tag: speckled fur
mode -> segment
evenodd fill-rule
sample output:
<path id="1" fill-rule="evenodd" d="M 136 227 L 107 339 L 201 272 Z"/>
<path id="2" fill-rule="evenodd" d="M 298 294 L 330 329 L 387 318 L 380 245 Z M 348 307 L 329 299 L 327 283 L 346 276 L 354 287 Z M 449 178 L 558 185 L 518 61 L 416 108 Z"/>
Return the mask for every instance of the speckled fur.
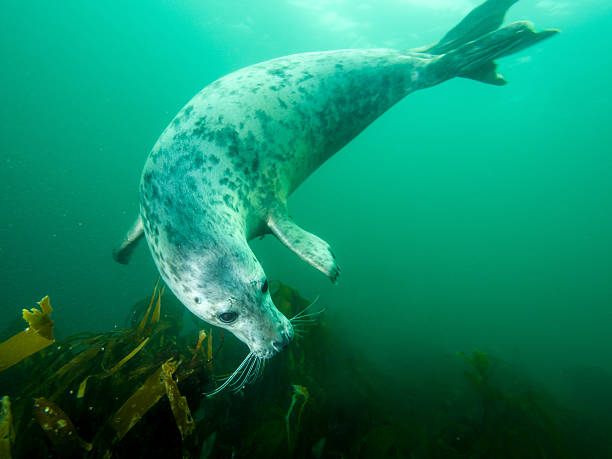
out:
<path id="1" fill-rule="evenodd" d="M 270 231 L 301 257 L 335 280 L 338 274 L 337 265 L 327 243 L 296 226 L 287 215 L 286 200 L 302 181 L 379 116 L 409 93 L 460 75 L 497 85 L 506 83 L 495 71 L 493 59 L 513 53 L 555 34 L 554 30 L 536 33 L 529 23 L 517 22 L 497 30 L 507 9 L 515 0 L 489 0 L 472 12 L 437 44 L 421 51 L 403 52 L 385 49 L 336 51 L 293 55 L 257 64 L 232 73 L 207 86 L 181 110 L 160 137 L 145 164 L 140 185 L 140 216 L 148 244 L 163 279 L 183 303 L 202 319 L 229 329 L 259 357 L 267 359 L 293 338 L 292 324 L 275 308 L 268 292 L 261 292 L 266 276 L 246 241 Z M 129 256 L 141 224 L 138 220 L 116 257 L 121 262 Z M 238 319 L 229 325 L 218 320 L 224 312 L 238 312 Z M 436 50 L 444 49 L 444 54 L 436 55 Z"/>
<path id="2" fill-rule="evenodd" d="M 292 334 L 291 326 L 259 288 L 266 276 L 246 241 L 270 231 L 265 223 L 271 210 L 286 203 L 286 199 L 305 178 L 385 111 L 411 91 L 431 84 L 422 72 L 431 59 L 425 55 L 383 50 L 349 50 L 293 55 L 250 66 L 225 76 L 205 88 L 182 109 L 159 138 L 144 167 L 140 188 L 140 209 L 147 241 L 163 279 L 183 303 L 202 319 L 223 326 L 216 317 L 219 313 L 239 308 L 241 325 L 225 326 L 262 355 L 278 333 Z"/>

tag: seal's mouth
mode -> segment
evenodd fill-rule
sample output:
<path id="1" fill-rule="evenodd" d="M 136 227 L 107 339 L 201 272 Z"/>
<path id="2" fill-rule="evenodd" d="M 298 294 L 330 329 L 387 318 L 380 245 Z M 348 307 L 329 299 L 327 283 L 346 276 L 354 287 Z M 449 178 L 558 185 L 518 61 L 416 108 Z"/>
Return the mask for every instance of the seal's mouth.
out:
<path id="1" fill-rule="evenodd" d="M 325 307 L 313 312 L 309 310 L 318 300 L 318 296 L 313 302 L 293 317 L 287 321 L 284 331 L 279 334 L 280 338 L 272 342 L 270 346 L 251 351 L 231 375 L 223 380 L 223 383 L 211 393 L 206 394 L 207 397 L 211 397 L 228 388 L 235 392 L 241 390 L 249 384 L 257 380 L 263 373 L 266 363 L 269 359 L 283 350 L 293 341 L 294 337 L 300 338 L 308 326 L 311 326 L 318 322 L 321 314 L 325 312 Z"/>
<path id="2" fill-rule="evenodd" d="M 283 329 L 266 347 L 252 348 L 250 352 L 232 374 L 224 380 L 222 384 L 212 392 L 206 395 L 211 397 L 228 388 L 236 392 L 255 381 L 262 375 L 266 362 L 275 355 L 282 351 L 290 344 L 294 337 L 294 332 L 293 327 L 290 321 L 286 319 L 283 325 Z"/>
<path id="3" fill-rule="evenodd" d="M 274 338 L 266 342 L 266 341 L 253 346 L 249 346 L 252 353 L 259 359 L 268 359 L 284 350 L 293 341 L 294 335 L 293 325 L 286 319 L 283 325 L 282 331 L 278 332 Z"/>

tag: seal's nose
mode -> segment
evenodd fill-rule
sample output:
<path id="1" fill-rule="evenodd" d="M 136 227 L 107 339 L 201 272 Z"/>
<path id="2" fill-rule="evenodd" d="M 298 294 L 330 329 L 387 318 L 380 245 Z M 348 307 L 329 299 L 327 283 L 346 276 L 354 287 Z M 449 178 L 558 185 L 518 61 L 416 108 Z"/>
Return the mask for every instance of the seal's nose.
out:
<path id="1" fill-rule="evenodd" d="M 285 332 L 280 333 L 281 339 L 272 343 L 273 347 L 278 351 L 280 351 L 286 348 L 289 343 L 291 342 L 291 338 L 289 334 Z"/>

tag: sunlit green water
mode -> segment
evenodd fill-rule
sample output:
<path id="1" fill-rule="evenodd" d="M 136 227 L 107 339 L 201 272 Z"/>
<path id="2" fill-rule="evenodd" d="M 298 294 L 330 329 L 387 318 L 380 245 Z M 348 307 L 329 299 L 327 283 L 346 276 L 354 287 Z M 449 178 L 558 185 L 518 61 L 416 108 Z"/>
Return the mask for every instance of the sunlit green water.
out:
<path id="1" fill-rule="evenodd" d="M 501 71 L 511 83 L 502 89 L 460 79 L 408 96 L 314 174 L 289 201 L 295 220 L 331 243 L 343 269 L 339 286 L 334 286 L 270 237 L 253 244 L 268 274 L 298 288 L 306 296 L 320 295 L 337 330 L 368 358 L 390 367 L 407 369 L 431 353 L 483 348 L 532 370 L 534 377 L 562 387 L 565 371 L 581 363 L 612 369 L 612 215 L 612 121 L 609 82 L 612 67 L 607 30 L 612 26 L 612 8 L 605 1 L 522 1 L 512 9 L 507 20 L 530 19 L 539 27 L 561 27 L 563 34 L 501 62 Z M 175 113 L 204 85 L 239 67 L 295 52 L 357 47 L 413 47 L 436 41 L 478 1 L 416 1 L 349 2 L 331 1 L 225 1 L 196 2 L 81 2 L 5 2 L 0 17 L 0 128 L 3 136 L 0 163 L 0 290 L 3 296 L 0 319 L 7 322 L 45 294 L 51 295 L 58 330 L 63 334 L 83 330 L 106 330 L 123 323 L 127 307 L 150 292 L 157 274 L 145 246 L 139 248 L 128 268 L 114 263 L 109 253 L 136 215 L 137 182 L 148 151 Z"/>

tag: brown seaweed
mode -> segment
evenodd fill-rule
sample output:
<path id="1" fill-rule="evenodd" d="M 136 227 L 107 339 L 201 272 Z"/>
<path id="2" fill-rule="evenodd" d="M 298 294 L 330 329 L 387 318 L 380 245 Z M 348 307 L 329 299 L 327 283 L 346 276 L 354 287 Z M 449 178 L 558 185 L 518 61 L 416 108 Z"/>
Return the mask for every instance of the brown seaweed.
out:
<path id="1" fill-rule="evenodd" d="M 147 325 L 149 316 L 151 312 L 151 310 L 159 282 L 159 276 L 157 280 L 157 281 L 154 287 L 154 288 L 149 304 L 143 317 L 138 325 L 136 329 L 137 334 L 139 334 L 139 335 L 143 333 L 146 325 Z"/>
<path id="2" fill-rule="evenodd" d="M 283 352 L 268 361 L 263 379 L 240 390 L 238 394 L 224 393 L 212 398 L 202 397 L 212 386 L 212 362 L 221 375 L 244 358 L 244 344 L 214 329 L 181 331 L 179 309 L 161 311 L 161 290 L 157 285 L 151 298 L 147 297 L 131 328 L 110 333 L 78 335 L 48 348 L 2 374 L 3 391 L 11 396 L 11 404 L 0 417 L 0 457 L 67 457 L 261 457 L 544 457 L 565 457 L 565 438 L 546 398 L 534 390 L 517 390 L 515 384 L 507 385 L 508 372 L 500 374 L 500 362 L 481 351 L 461 355 L 468 365 L 459 367 L 457 358 L 441 377 L 438 369 L 431 380 L 417 367 L 409 380 L 384 380 L 358 356 L 354 357 L 322 320 Z M 311 303 L 291 288 L 276 281 L 270 285 L 274 301 L 290 318 Z M 7 411 L 12 412 L 13 427 L 7 427 Z M 92 439 L 92 450 L 81 438 Z M 163 303 L 177 300 L 166 294 Z M 213 349 L 212 332 L 219 336 Z M 38 397 L 33 412 L 32 397 Z M 12 383 L 11 377 L 26 384 Z"/>
<path id="3" fill-rule="evenodd" d="M 13 423 L 10 400 L 8 396 L 4 396 L 0 401 L 0 458 L 10 459 L 12 457 L 11 452 L 11 446 L 15 439 L 15 433 Z"/>
<path id="4" fill-rule="evenodd" d="M 306 405 L 310 397 L 308 389 L 304 386 L 295 384 L 291 386 L 293 391 L 289 408 L 285 417 L 285 426 L 289 448 L 292 452 L 294 448 L 296 437 L 299 433 L 300 429 L 302 416 Z M 301 399 L 297 415 L 292 417 L 293 411 L 299 399 Z M 292 429 L 292 419 L 295 418 L 295 421 Z"/>
<path id="5" fill-rule="evenodd" d="M 48 295 L 38 303 L 41 309 L 32 308 L 30 311 L 23 309 L 22 315 L 24 319 L 29 325 L 25 330 L 17 334 L 0 344 L 0 372 L 7 369 L 29 356 L 41 350 L 54 343 L 53 330 L 54 322 L 49 318 L 52 311 Z"/>
<path id="6" fill-rule="evenodd" d="M 173 374 L 177 367 L 171 362 L 167 362 L 162 365 L 163 381 L 171 408 L 173 414 L 178 428 L 183 439 L 194 431 L 194 422 L 185 397 L 181 395 L 175 380 L 173 378 Z"/>
<path id="7" fill-rule="evenodd" d="M 173 377 L 179 365 L 173 358 L 162 364 L 159 369 L 149 376 L 145 382 L 121 407 L 112 417 L 110 424 L 116 432 L 118 440 L 123 438 L 130 429 L 143 418 L 146 413 L 165 395 L 167 395 L 178 428 L 183 439 L 194 430 L 194 423 L 185 397 L 180 394 L 177 384 Z"/>
<path id="8" fill-rule="evenodd" d="M 33 415 L 59 454 L 73 452 L 81 448 L 87 451 L 92 450 L 92 445 L 81 438 L 78 434 L 74 425 L 66 413 L 55 403 L 43 397 L 35 398 L 33 409 Z"/>
<path id="9" fill-rule="evenodd" d="M 161 365 L 132 395 L 111 418 L 110 424 L 117 434 L 118 439 L 123 438 L 128 431 L 137 423 L 141 420 L 144 415 L 157 403 L 166 392 L 165 386 L 163 382 L 166 374 Z M 167 361 L 168 364 L 172 365 L 172 361 Z M 168 372 L 172 367 L 167 369 Z"/>

